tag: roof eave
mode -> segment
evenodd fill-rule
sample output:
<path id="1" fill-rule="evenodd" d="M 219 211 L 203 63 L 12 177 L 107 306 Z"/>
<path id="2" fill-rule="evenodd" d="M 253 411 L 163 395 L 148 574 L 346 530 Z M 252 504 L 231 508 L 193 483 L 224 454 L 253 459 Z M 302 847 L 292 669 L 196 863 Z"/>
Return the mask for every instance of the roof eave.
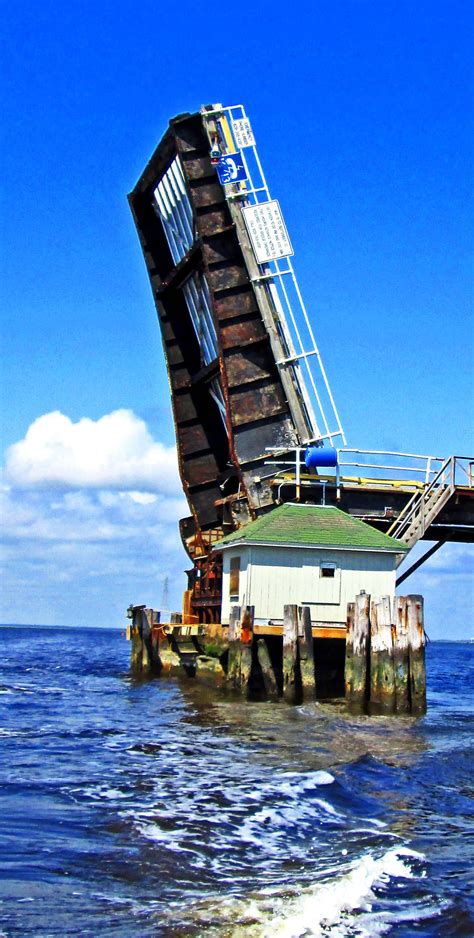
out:
<path id="1" fill-rule="evenodd" d="M 214 549 L 222 550 L 243 546 L 256 546 L 280 548 L 313 549 L 326 549 L 342 551 L 389 553 L 396 554 L 409 551 L 409 547 L 402 545 L 394 547 L 356 546 L 346 545 L 320 544 L 322 543 L 315 544 L 288 542 L 275 542 L 256 539 L 250 539 L 240 538 L 225 544 L 219 541 L 214 545 Z"/>

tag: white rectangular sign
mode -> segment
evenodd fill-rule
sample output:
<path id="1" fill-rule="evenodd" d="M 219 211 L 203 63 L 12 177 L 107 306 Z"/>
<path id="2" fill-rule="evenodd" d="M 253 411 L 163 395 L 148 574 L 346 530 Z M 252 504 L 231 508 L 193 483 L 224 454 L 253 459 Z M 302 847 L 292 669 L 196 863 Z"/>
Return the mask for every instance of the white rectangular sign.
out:
<path id="1" fill-rule="evenodd" d="M 255 140 L 248 117 L 239 119 L 232 120 L 232 128 L 237 146 L 240 150 L 244 147 L 255 146 Z"/>
<path id="2" fill-rule="evenodd" d="M 241 208 L 243 217 L 256 259 L 259 264 L 263 264 L 268 261 L 292 255 L 293 251 L 279 205 L 278 200 L 272 200 L 267 202 Z"/>

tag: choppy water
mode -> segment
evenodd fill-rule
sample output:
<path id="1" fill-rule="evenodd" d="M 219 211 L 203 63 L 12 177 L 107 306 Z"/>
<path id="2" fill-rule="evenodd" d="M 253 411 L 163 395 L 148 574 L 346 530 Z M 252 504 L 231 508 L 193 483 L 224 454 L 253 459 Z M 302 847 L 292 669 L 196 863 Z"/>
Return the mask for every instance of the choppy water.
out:
<path id="1" fill-rule="evenodd" d="M 0 853 L 0 936 L 245 936 L 292 938 L 298 936 L 441 936 L 474 934 L 474 914 L 469 875 L 472 864 L 472 697 L 474 644 L 433 644 L 428 648 L 429 712 L 423 719 L 348 717 L 340 705 L 247 704 L 207 690 L 189 679 L 136 682 L 128 674 L 129 647 L 118 632 L 106 632 L 0 628 Z"/>

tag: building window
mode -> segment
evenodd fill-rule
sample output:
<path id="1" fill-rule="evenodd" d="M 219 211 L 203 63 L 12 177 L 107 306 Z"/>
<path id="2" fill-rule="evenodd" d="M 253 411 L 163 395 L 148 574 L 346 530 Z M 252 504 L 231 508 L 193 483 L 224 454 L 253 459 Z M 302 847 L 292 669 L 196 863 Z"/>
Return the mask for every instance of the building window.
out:
<path id="1" fill-rule="evenodd" d="M 324 562 L 320 566 L 320 578 L 334 579 L 336 574 L 336 563 Z"/>
<path id="2" fill-rule="evenodd" d="M 229 593 L 231 601 L 238 601 L 239 597 L 240 564 L 240 557 L 235 557 L 230 559 L 230 572 Z"/>
<path id="3" fill-rule="evenodd" d="M 181 260 L 194 244 L 194 224 L 192 207 L 188 196 L 184 177 L 179 159 L 175 158 L 163 175 L 154 191 L 155 208 L 161 220 L 175 266 Z"/>

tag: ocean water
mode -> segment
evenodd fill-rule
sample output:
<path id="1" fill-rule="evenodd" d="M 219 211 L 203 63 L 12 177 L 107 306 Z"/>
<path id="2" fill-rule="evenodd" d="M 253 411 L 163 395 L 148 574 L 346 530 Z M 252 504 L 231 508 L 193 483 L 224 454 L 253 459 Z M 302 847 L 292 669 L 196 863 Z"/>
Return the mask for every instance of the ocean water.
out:
<path id="1" fill-rule="evenodd" d="M 246 703 L 184 677 L 137 681 L 128 674 L 129 646 L 118 631 L 0 628 L 0 936 L 201 936 L 279 938 L 302 936 L 473 936 L 474 910 L 470 879 L 472 867 L 472 701 L 474 644 L 430 644 L 427 649 L 429 710 L 423 719 L 347 716 L 342 704 L 314 704 L 293 708 L 284 704 Z"/>

